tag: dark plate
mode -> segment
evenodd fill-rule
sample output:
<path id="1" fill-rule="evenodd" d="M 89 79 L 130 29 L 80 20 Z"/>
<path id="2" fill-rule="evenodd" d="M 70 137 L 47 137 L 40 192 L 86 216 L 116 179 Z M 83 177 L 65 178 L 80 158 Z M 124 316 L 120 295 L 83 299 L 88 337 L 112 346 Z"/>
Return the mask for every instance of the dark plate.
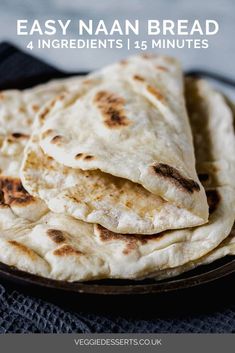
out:
<path id="1" fill-rule="evenodd" d="M 203 266 L 172 279 L 165 280 L 157 282 L 149 279 L 140 281 L 122 280 L 105 280 L 85 282 L 75 282 L 71 283 L 63 281 L 57 281 L 48 279 L 27 273 L 6 265 L 0 263 L 0 276 L 6 280 L 21 285 L 29 286 L 33 288 L 42 287 L 49 289 L 58 290 L 61 292 L 65 292 L 91 294 L 113 295 L 132 294 L 145 294 L 171 292 L 196 286 L 208 283 L 229 275 L 235 272 L 235 256 L 229 256 L 216 261 L 212 264 Z M 45 82 L 53 78 L 67 77 L 73 75 L 56 70 L 45 75 L 36 75 L 22 79 L 13 80 L 9 80 L 0 86 L 0 89 L 18 88 L 19 89 L 27 88 L 40 83 Z M 209 76 L 219 81 L 223 81 L 220 77 L 216 77 L 212 74 L 208 74 L 199 72 L 199 76 Z M 197 75 L 197 71 L 194 71 L 189 74 Z M 75 73 L 82 76 L 85 73 Z M 233 85 L 233 82 L 224 82 Z"/>

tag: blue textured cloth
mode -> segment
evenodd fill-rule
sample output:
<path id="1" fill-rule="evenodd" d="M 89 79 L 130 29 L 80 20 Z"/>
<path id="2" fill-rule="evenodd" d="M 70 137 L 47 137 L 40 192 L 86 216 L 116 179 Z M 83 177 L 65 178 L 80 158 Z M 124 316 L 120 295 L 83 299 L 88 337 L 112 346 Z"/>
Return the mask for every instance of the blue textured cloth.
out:
<path id="1" fill-rule="evenodd" d="M 72 300 L 70 292 L 66 294 L 59 300 L 55 300 L 59 294 L 46 296 L 48 302 L 38 298 L 42 296 L 42 290 L 38 290 L 36 295 L 30 296 L 26 286 L 21 293 L 17 284 L 11 285 L 0 279 L 0 333 L 71 333 L 110 332 L 163 333 L 168 332 L 175 333 L 188 332 L 207 333 L 224 332 L 228 333 L 235 332 L 234 280 L 234 276 L 226 281 L 221 281 L 211 287 L 203 287 L 200 292 L 195 287 L 190 291 L 184 291 L 184 293 L 173 293 L 169 296 L 164 294 L 160 297 L 155 295 L 150 296 L 129 297 L 121 297 L 103 298 L 102 302 L 97 298 L 89 296 L 83 301 L 84 296 L 79 295 L 73 299 L 72 309 L 67 306 Z M 2 43 L 0 47 L 0 89 L 6 88 L 13 88 L 13 82 L 17 82 L 17 86 L 27 86 L 47 79 L 47 75 L 62 76 L 61 72 L 44 63 L 21 52 L 7 43 Z M 211 306 L 213 301 L 216 305 Z M 97 314 L 95 309 L 99 309 Z"/>
<path id="2" fill-rule="evenodd" d="M 216 311 L 210 314 L 190 315 L 185 315 L 172 318 L 164 319 L 159 318 L 146 320 L 140 320 L 130 319 L 119 316 L 108 316 L 89 314 L 81 311 L 80 313 L 62 310 L 57 306 L 36 298 L 21 294 L 16 291 L 7 291 L 0 284 L 0 333 L 15 333 L 19 332 L 24 333 L 75 333 L 86 333 L 117 332 L 121 333 L 125 332 L 144 333 L 163 333 L 167 332 L 176 333 L 190 332 L 191 333 L 230 333 L 235 332 L 235 305 L 229 308 L 221 311 Z"/>

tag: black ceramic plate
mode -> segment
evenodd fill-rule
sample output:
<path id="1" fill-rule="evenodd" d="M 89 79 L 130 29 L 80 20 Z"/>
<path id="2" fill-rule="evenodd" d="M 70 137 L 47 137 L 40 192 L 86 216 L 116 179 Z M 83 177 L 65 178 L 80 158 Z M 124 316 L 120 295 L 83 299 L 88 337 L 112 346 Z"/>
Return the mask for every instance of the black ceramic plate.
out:
<path id="1" fill-rule="evenodd" d="M 75 282 L 71 283 L 63 281 L 57 281 L 44 278 L 21 271 L 9 266 L 0 263 L 0 276 L 5 279 L 12 282 L 33 287 L 42 287 L 50 289 L 75 293 L 111 295 L 132 294 L 145 294 L 171 292 L 176 290 L 189 288 L 210 282 L 231 274 L 235 272 L 235 256 L 228 256 L 209 265 L 205 265 L 175 278 L 156 282 L 151 279 L 139 281 L 123 280 L 105 280 L 85 282 Z M 27 88 L 40 83 L 45 82 L 52 78 L 72 76 L 58 71 L 55 74 L 39 75 L 15 81 L 8 81 L 5 85 L 1 85 L 0 89 L 16 88 L 20 89 Z M 214 77 L 214 79 L 221 81 L 220 77 Z M 191 74 L 195 76 L 198 73 L 194 71 Z M 213 74 L 209 74 L 210 78 L 213 78 Z M 225 83 L 233 85 L 230 81 Z M 85 73 L 78 73 L 79 75 L 83 75 Z M 204 73 L 199 75 L 207 75 Z"/>

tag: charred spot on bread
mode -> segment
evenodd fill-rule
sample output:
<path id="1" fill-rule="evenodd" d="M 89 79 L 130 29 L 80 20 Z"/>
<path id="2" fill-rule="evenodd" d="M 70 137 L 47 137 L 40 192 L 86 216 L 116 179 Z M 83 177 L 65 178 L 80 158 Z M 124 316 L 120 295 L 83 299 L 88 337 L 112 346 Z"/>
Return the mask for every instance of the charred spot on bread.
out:
<path id="1" fill-rule="evenodd" d="M 136 75 L 133 76 L 133 79 L 139 81 L 143 82 L 144 81 L 146 80 L 141 76 L 136 74 Z"/>
<path id="2" fill-rule="evenodd" d="M 220 196 L 218 190 L 214 189 L 210 190 L 206 190 L 207 201 L 209 206 L 209 213 L 212 214 L 218 207 L 220 200 Z"/>
<path id="3" fill-rule="evenodd" d="M 199 173 L 198 176 L 199 180 L 203 182 L 210 180 L 209 179 L 209 174 L 207 173 Z"/>
<path id="4" fill-rule="evenodd" d="M 75 256 L 79 255 L 79 256 L 84 254 L 80 251 L 69 245 L 64 245 L 60 247 L 55 250 L 54 250 L 53 254 L 56 256 L 66 256 L 73 255 L 71 256 L 77 255 Z"/>
<path id="5" fill-rule="evenodd" d="M 47 235 L 49 236 L 51 240 L 57 244 L 63 243 L 66 239 L 64 235 L 63 231 L 56 229 L 48 229 L 47 231 Z"/>
<path id="6" fill-rule="evenodd" d="M 15 132 L 11 134 L 12 137 L 16 139 L 25 138 L 29 138 L 29 135 L 18 132 Z"/>
<path id="7" fill-rule="evenodd" d="M 81 159 L 83 157 L 83 153 L 79 153 L 75 155 L 75 159 Z"/>
<path id="8" fill-rule="evenodd" d="M 47 107 L 40 113 L 39 118 L 41 121 L 45 121 L 44 120 L 46 116 L 50 111 L 50 109 L 51 108 Z"/>
<path id="9" fill-rule="evenodd" d="M 90 160 L 94 159 L 94 156 L 90 155 L 86 155 L 84 158 L 84 160 Z"/>
<path id="10" fill-rule="evenodd" d="M 35 201 L 34 197 L 27 192 L 24 188 L 22 184 L 20 179 L 16 178 L 0 176 L 0 183 L 1 199 L 1 203 L 11 206 L 13 205 L 16 206 L 25 206 Z"/>
<path id="11" fill-rule="evenodd" d="M 20 106 L 22 107 L 19 107 L 19 112 L 24 113 L 26 112 L 26 110 L 24 106 Z"/>
<path id="12" fill-rule="evenodd" d="M 155 173 L 159 176 L 167 180 L 168 180 L 177 187 L 184 191 L 189 193 L 193 193 L 195 191 L 200 191 L 200 187 L 198 183 L 192 179 L 187 178 L 181 175 L 179 171 L 176 169 L 166 164 L 162 163 L 158 163 L 152 166 L 154 173 Z"/>
<path id="13" fill-rule="evenodd" d="M 125 246 L 123 250 L 123 254 L 127 255 L 133 250 L 137 248 L 139 244 L 145 245 L 146 244 L 150 241 L 157 241 L 165 235 L 165 231 L 157 234 L 144 235 L 136 234 L 127 234 L 115 233 L 109 230 L 98 224 L 96 224 L 95 227 L 95 231 L 98 235 L 101 241 L 104 242 L 114 241 L 118 240 L 124 242 Z"/>
<path id="14" fill-rule="evenodd" d="M 83 159 L 81 160 L 89 161 L 95 158 L 93 155 L 87 155 L 83 153 L 79 153 L 75 155 L 75 159 L 78 160 Z"/>
<path id="15" fill-rule="evenodd" d="M 58 135 L 54 136 L 51 140 L 52 145 L 53 144 L 57 144 L 62 141 L 63 137 L 64 136 Z"/>
<path id="16" fill-rule="evenodd" d="M 32 109 L 35 113 L 36 112 L 40 109 L 39 105 L 35 104 L 32 105 Z"/>
<path id="17" fill-rule="evenodd" d="M 46 130 L 41 133 L 41 137 L 44 138 L 45 138 L 53 134 L 54 132 L 54 130 L 50 129 L 48 129 Z"/>
<path id="18" fill-rule="evenodd" d="M 105 126 L 109 128 L 119 128 L 127 126 L 130 124 L 130 120 L 127 117 L 124 110 L 125 100 L 125 99 L 119 96 L 115 93 L 110 92 L 106 91 L 100 91 L 95 95 L 94 100 L 94 102 L 97 107 L 100 111 L 102 115 Z"/>
<path id="19" fill-rule="evenodd" d="M 23 244 L 14 240 L 8 240 L 8 243 L 12 246 L 17 250 L 21 252 L 25 255 L 26 255 L 33 260 L 35 260 L 36 256 L 35 252 Z"/>
<path id="20" fill-rule="evenodd" d="M 147 91 L 157 99 L 157 100 L 164 101 L 164 97 L 158 89 L 153 86 L 149 85 L 147 85 Z"/>

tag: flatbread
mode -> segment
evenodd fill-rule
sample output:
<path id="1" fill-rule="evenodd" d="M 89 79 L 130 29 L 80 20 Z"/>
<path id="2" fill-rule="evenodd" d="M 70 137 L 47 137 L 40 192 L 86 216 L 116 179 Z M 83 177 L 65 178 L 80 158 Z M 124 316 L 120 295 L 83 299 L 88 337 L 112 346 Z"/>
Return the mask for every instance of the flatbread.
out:
<path id="1" fill-rule="evenodd" d="M 118 230 L 124 233 L 134 232 L 140 234 L 145 234 L 162 231 L 166 229 L 183 228 L 186 222 L 190 227 L 198 220 L 188 211 L 163 201 L 161 198 L 155 196 L 138 184 L 135 184 L 125 179 L 115 177 L 99 171 L 84 171 L 63 166 L 48 156 L 44 154 L 38 143 L 36 135 L 34 135 L 27 149 L 21 176 L 25 187 L 29 193 L 44 200 L 49 208 L 55 212 L 70 215 L 78 219 L 92 223 L 98 223 L 107 228 L 116 232 Z"/>
<path id="2" fill-rule="evenodd" d="M 66 91 L 76 89 L 79 78 L 72 77 L 68 79 L 54 80 L 47 83 L 39 85 L 33 88 L 21 91 L 17 90 L 8 90 L 0 92 L 0 158 L 1 168 L 5 175 L 14 176 L 18 176 L 21 162 L 21 155 L 32 131 L 32 124 L 36 114 L 44 105 L 48 101 Z M 10 157 L 14 155 L 14 160 Z"/>
<path id="3" fill-rule="evenodd" d="M 34 198 L 25 191 L 21 183 L 19 176 L 19 171 L 23 156 L 23 152 L 26 145 L 31 134 L 33 121 L 36 114 L 44 105 L 49 100 L 66 91 L 71 90 L 76 88 L 79 77 L 52 81 L 48 83 L 37 86 L 33 88 L 22 91 L 16 90 L 8 90 L 0 92 L 0 175 L 1 205 L 6 208 L 0 212 L 0 221 L 3 227 L 10 227 L 15 223 L 19 224 L 23 220 L 15 218 L 14 215 L 17 215 L 24 219 L 35 220 L 43 214 L 47 209 L 42 201 Z"/>
<path id="4" fill-rule="evenodd" d="M 197 164 L 197 168 L 204 185 L 207 187 L 214 185 L 229 184 L 234 185 L 234 169 L 235 165 L 234 160 L 234 146 L 233 141 L 235 122 L 235 112 L 234 105 L 227 97 L 223 97 L 215 91 L 211 89 L 205 81 L 196 81 L 193 79 L 186 79 L 186 98 L 189 115 L 194 137 L 194 142 Z M 153 274 L 152 276 L 159 280 L 177 276 L 185 272 L 193 269 L 201 265 L 209 264 L 227 255 L 235 255 L 235 232 L 233 228 L 230 235 L 215 249 L 204 256 L 200 258 L 175 268 L 163 270 Z M 233 116 L 233 125 L 228 118 L 228 107 L 232 110 Z M 223 134 L 230 137 L 224 140 L 224 148 L 221 148 L 221 140 Z M 213 179 L 213 170 L 217 171 L 216 175 L 217 179 Z M 227 118 L 221 121 L 221 116 L 225 115 Z M 224 99 L 229 106 L 224 105 Z M 210 151 L 215 151 L 214 156 Z M 213 133 L 217 135 L 215 139 Z M 211 115 L 211 119 L 207 118 Z M 223 158 L 226 154 L 226 159 Z M 214 159 L 215 155 L 218 158 Z"/>
<path id="5" fill-rule="evenodd" d="M 98 278 L 142 278 L 150 276 L 160 279 L 181 273 L 198 265 L 209 262 L 220 257 L 234 252 L 234 241 L 233 234 L 226 240 L 232 228 L 235 216 L 234 212 L 235 194 L 231 170 L 233 159 L 227 154 L 227 150 L 222 148 L 218 151 L 219 159 L 217 160 L 212 146 L 207 158 L 197 152 L 197 145 L 202 149 L 202 144 L 208 144 L 209 138 L 214 136 L 212 120 L 219 117 L 219 112 L 224 112 L 216 127 L 221 133 L 215 135 L 218 140 L 216 145 L 222 144 L 225 138 L 230 138 L 229 146 L 234 145 L 234 135 L 229 133 L 230 129 L 219 129 L 220 123 L 232 128 L 232 114 L 222 96 L 216 92 L 203 80 L 197 81 L 188 81 L 186 94 L 196 149 L 197 163 L 199 169 L 206 164 L 207 170 L 200 174 L 206 189 L 210 208 L 209 223 L 198 227 L 182 230 L 168 231 L 153 235 L 143 235 L 117 234 L 106 229 L 99 225 L 94 225 L 79 221 L 65 215 L 50 212 L 34 225 L 30 224 L 30 231 L 26 230 L 20 239 L 21 243 L 37 253 L 47 264 L 48 270 L 43 275 L 51 278 L 71 281 L 80 280 L 88 280 Z M 27 262 L 27 270 L 33 271 L 34 262 Z M 14 256 L 14 264 L 19 265 Z M 221 172 L 226 164 L 228 168 Z M 203 137 L 200 139 L 200 130 Z M 226 162 L 220 165 L 220 161 Z M 208 125 L 208 129 L 203 128 Z"/>
<path id="6" fill-rule="evenodd" d="M 87 222 L 97 223 L 114 232 L 142 234 L 153 234 L 169 229 L 184 228 L 206 223 L 208 215 L 208 207 L 204 190 L 196 174 L 192 138 L 184 103 L 181 71 L 178 63 L 172 59 L 164 57 L 145 58 L 132 56 L 127 62 L 114 65 L 89 77 L 82 83 L 78 93 L 68 94 L 50 103 L 39 114 L 38 125 L 26 156 L 22 177 L 25 188 L 33 195 L 43 199 L 52 211 L 66 214 Z"/>
<path id="7" fill-rule="evenodd" d="M 22 227 L 1 232 L 0 241 L 1 250 L 0 255 L 0 261 L 4 263 L 41 276 L 58 280 L 75 281 L 108 278 L 123 278 L 134 279 L 146 277 L 161 270 L 177 267 L 203 256 L 217 244 L 222 232 L 224 238 L 230 232 L 231 222 L 228 218 L 228 212 L 231 205 L 230 198 L 231 194 L 229 190 L 227 194 L 223 192 L 224 198 L 209 224 L 199 227 L 193 231 L 187 230 L 177 231 L 178 240 L 173 243 L 169 232 L 161 235 L 135 236 L 117 234 L 106 230 L 100 226 L 89 224 L 61 214 L 48 213 L 35 223 L 30 223 Z M 226 207 L 221 206 L 226 203 Z M 163 242 L 159 242 L 160 238 Z M 224 251 L 221 255 L 225 255 Z"/>
<path id="8" fill-rule="evenodd" d="M 0 261 L 6 264 L 28 272 L 49 278 L 69 281 L 99 279 L 104 278 L 141 278 L 153 275 L 159 279 L 163 277 L 163 270 L 166 276 L 176 275 L 179 270 L 192 268 L 192 263 L 200 264 L 204 256 L 216 258 L 232 252 L 234 247 L 226 243 L 222 243 L 220 248 L 215 249 L 230 233 L 234 219 L 234 202 L 235 198 L 233 185 L 226 180 L 231 180 L 231 174 L 223 183 L 223 176 L 228 173 L 220 173 L 220 169 L 212 168 L 209 172 L 210 178 L 203 177 L 207 189 L 210 208 L 209 222 L 202 226 L 183 230 L 169 231 L 154 235 L 128 235 L 111 232 L 99 225 L 95 225 L 83 222 L 62 214 L 57 214 L 48 210 L 44 204 L 45 210 L 44 214 L 36 217 L 33 221 L 18 215 L 12 211 L 12 205 L 1 203 L 0 208 L 1 221 L 0 226 Z M 213 119 L 212 111 L 207 109 L 209 104 L 208 97 L 215 93 L 204 81 L 199 81 L 195 84 L 200 94 L 202 84 L 207 90 L 206 96 L 198 94 L 192 96 L 194 101 L 190 103 L 191 113 L 196 113 L 202 102 L 207 113 L 197 117 L 208 120 Z M 223 116 L 229 127 L 231 115 L 229 109 Z M 223 142 L 224 138 L 229 137 L 220 129 L 222 135 L 218 138 Z M 17 193 L 14 195 L 16 200 L 21 199 L 21 194 Z M 220 98 L 215 105 L 226 104 Z M 224 153 L 226 162 L 228 157 L 225 150 L 221 149 Z M 205 134 L 202 143 L 208 143 Z M 213 132 L 210 127 L 208 133 L 213 137 Z M 5 215 L 10 211 L 12 219 Z M 215 157 L 211 163 L 217 162 Z M 27 198 L 31 196 L 25 191 Z M 215 110 L 220 111 L 218 106 Z"/>
<path id="9" fill-rule="evenodd" d="M 173 277 L 176 277 L 184 273 L 194 269 L 198 267 L 199 266 L 211 264 L 217 260 L 229 255 L 235 255 L 235 232 L 234 227 L 230 235 L 216 248 L 207 254 L 200 258 L 193 261 L 191 261 L 181 266 L 173 268 L 160 271 L 149 276 L 150 277 L 148 278 L 153 277 L 157 280 L 161 280 Z"/>
<path id="10" fill-rule="evenodd" d="M 200 179 L 205 187 L 226 185 L 235 187 L 235 149 L 234 128 L 235 114 L 231 108 L 232 104 L 231 101 L 228 105 L 228 100 L 221 94 L 210 87 L 209 83 L 204 80 L 197 80 L 188 78 L 186 81 L 186 90 L 185 90 L 187 106 L 193 135 L 196 160 L 196 168 Z"/>

